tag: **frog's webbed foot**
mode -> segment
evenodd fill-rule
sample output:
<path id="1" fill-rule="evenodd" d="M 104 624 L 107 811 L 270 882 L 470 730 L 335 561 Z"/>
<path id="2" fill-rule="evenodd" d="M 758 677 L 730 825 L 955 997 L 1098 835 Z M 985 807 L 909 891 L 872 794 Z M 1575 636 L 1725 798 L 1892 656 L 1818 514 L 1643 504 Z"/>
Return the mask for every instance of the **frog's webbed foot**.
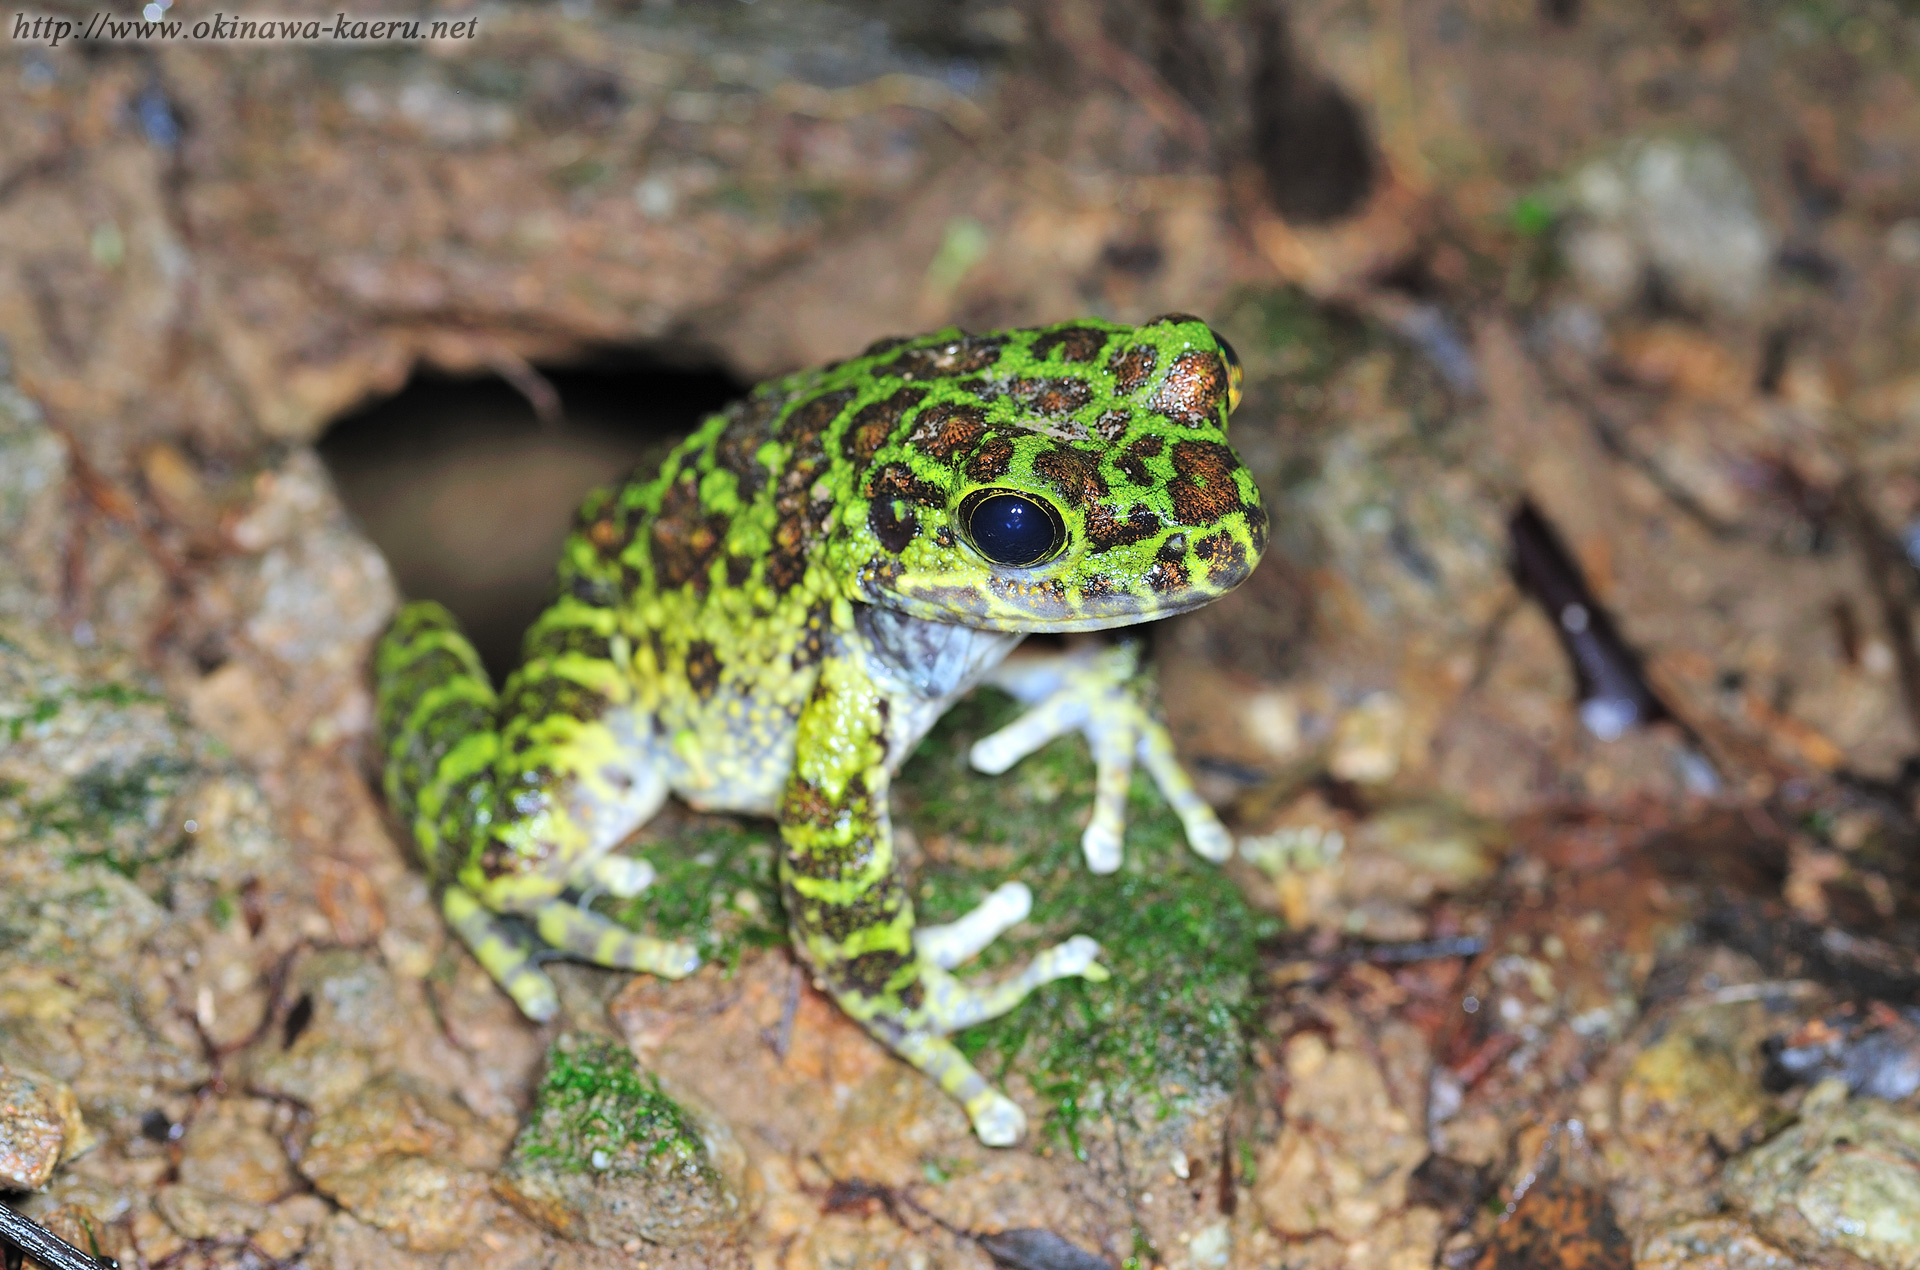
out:
<path id="1" fill-rule="evenodd" d="M 448 887 L 442 897 L 442 910 L 451 928 L 467 944 L 484 970 L 501 986 L 527 1017 L 539 1023 L 551 1019 L 559 1009 L 558 993 L 549 977 L 535 966 L 533 942 L 485 908 L 470 892 L 456 885 Z"/>
<path id="2" fill-rule="evenodd" d="M 1042 952 L 1013 975 L 993 983 L 978 984 L 960 981 L 949 970 L 973 957 L 1006 930 L 1025 918 L 1031 910 L 1031 893 L 1023 883 L 1010 882 L 997 889 L 973 911 L 951 923 L 916 929 L 914 939 L 921 960 L 919 975 L 923 996 L 912 1027 L 893 1044 L 897 1052 L 932 1078 L 963 1104 L 982 1143 L 994 1146 L 1010 1145 L 1023 1135 L 1027 1123 L 1018 1105 L 992 1087 L 945 1037 L 958 1030 L 1008 1013 L 1043 983 L 1078 976 L 1098 983 L 1109 974 L 1098 962 L 1099 944 L 1087 936 L 1075 936 Z"/>
<path id="3" fill-rule="evenodd" d="M 647 860 L 624 855 L 606 854 L 597 857 L 575 871 L 570 880 L 583 890 L 601 890 L 619 899 L 633 898 L 648 888 L 658 876 L 655 867 Z"/>
<path id="4" fill-rule="evenodd" d="M 1013 723 L 973 744 L 969 759 L 978 770 L 998 774 L 1064 733 L 1077 730 L 1087 737 L 1097 766 L 1094 811 L 1081 843 L 1090 869 L 1096 873 L 1114 872 L 1121 865 L 1126 801 L 1134 762 L 1142 763 L 1182 822 L 1193 851 L 1216 864 L 1232 854 L 1231 837 L 1180 766 L 1168 731 L 1149 708 L 1143 689 L 1138 644 L 1130 641 L 1092 653 L 1076 652 L 1004 662 L 987 680 L 1032 707 Z"/>
<path id="5" fill-rule="evenodd" d="M 991 1146 L 1009 1146 L 1025 1134 L 1026 1120 L 1020 1107 L 986 1081 L 948 1038 L 950 1033 L 1011 1011 L 1039 986 L 1061 978 L 1079 977 L 1098 982 L 1109 974 L 1097 961 L 1100 946 L 1087 936 L 1076 936 L 1046 950 L 1012 975 L 993 983 L 965 983 L 949 971 L 968 960 L 1031 912 L 1031 893 L 1023 883 L 1009 882 L 996 889 L 974 910 L 951 923 L 915 929 L 917 1004 L 907 1009 L 899 999 L 879 1003 L 855 993 L 839 994 L 842 1006 L 869 1025 L 895 1052 L 914 1065 L 963 1105 L 980 1141 Z"/>

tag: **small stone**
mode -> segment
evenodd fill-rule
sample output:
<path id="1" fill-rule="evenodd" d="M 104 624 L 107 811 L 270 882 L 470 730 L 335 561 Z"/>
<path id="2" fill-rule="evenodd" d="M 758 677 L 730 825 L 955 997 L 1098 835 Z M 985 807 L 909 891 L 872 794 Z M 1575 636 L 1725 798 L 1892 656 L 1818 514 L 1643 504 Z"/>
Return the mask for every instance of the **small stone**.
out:
<path id="1" fill-rule="evenodd" d="M 274 1205 L 268 1210 L 265 1221 L 252 1237 L 252 1244 L 268 1257 L 277 1262 L 289 1261 L 308 1246 L 330 1211 L 326 1203 L 315 1194 L 295 1195 Z"/>
<path id="2" fill-rule="evenodd" d="M 1816 1086 L 1801 1104 L 1801 1121 L 1727 1164 L 1721 1179 L 1728 1199 L 1751 1216 L 1761 1233 L 1806 1255 L 1842 1251 L 1885 1270 L 1907 1270 L 1920 1264 L 1920 1114 L 1905 1108 L 1865 1099 L 1848 1100 L 1844 1081 L 1835 1079 Z"/>
<path id="3" fill-rule="evenodd" d="M 1370 694 L 1340 718 L 1336 731 L 1328 769 L 1338 778 L 1365 784 L 1386 782 L 1399 771 L 1407 726 L 1407 711 L 1403 702 L 1391 692 L 1378 692 Z"/>
<path id="4" fill-rule="evenodd" d="M 31 1191 L 45 1186 L 59 1162 L 92 1144 L 70 1086 L 34 1073 L 0 1066 L 0 1190 Z"/>
<path id="5" fill-rule="evenodd" d="M 154 1208 L 175 1232 L 189 1240 L 217 1239 L 236 1240 L 250 1235 L 267 1221 L 267 1212 L 262 1206 L 182 1184 L 173 1184 L 161 1188 L 154 1197 Z"/>
<path id="6" fill-rule="evenodd" d="M 565 1237 L 617 1250 L 635 1238 L 658 1244 L 677 1245 L 723 1238 L 737 1229 L 744 1216 L 739 1176 L 745 1158 L 724 1127 L 669 1096 L 623 1047 L 599 1037 L 568 1033 L 554 1043 L 535 1106 L 495 1184 L 500 1193 L 524 1213 Z"/>
<path id="7" fill-rule="evenodd" d="M 1575 214 L 1562 240 L 1562 249 L 1577 280 L 1594 302 L 1608 309 L 1638 298 L 1649 270 L 1682 303 L 1734 313 L 1750 310 L 1764 289 L 1772 259 L 1774 234 L 1760 216 L 1755 191 L 1730 152 L 1715 141 L 1656 138 L 1630 141 L 1612 155 L 1591 162 L 1573 176 L 1567 188 Z"/>
<path id="8" fill-rule="evenodd" d="M 295 1182 L 287 1156 L 277 1137 L 266 1126 L 267 1104 L 218 1099 L 205 1105 L 195 1114 L 182 1139 L 179 1178 L 185 1184 L 207 1192 L 261 1205 L 271 1204 L 294 1189 Z"/>
<path id="9" fill-rule="evenodd" d="M 350 1102 L 315 1120 L 299 1165 L 315 1187 L 363 1222 L 381 1229 L 412 1252 L 446 1252 L 462 1247 L 484 1217 L 488 1188 L 483 1170 L 495 1146 L 475 1117 L 452 1098 L 409 1077 L 389 1074 L 364 1087 Z"/>

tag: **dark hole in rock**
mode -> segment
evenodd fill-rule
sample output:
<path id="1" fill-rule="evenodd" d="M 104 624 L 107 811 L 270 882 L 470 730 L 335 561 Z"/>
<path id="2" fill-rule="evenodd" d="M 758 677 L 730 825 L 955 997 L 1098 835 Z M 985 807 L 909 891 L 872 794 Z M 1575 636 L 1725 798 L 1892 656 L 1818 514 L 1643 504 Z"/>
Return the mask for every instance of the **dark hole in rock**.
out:
<path id="1" fill-rule="evenodd" d="M 283 1048 L 290 1048 L 311 1024 L 314 1010 L 311 994 L 303 994 L 290 1008 L 283 1025 Z"/>
<path id="2" fill-rule="evenodd" d="M 142 1117 L 140 1123 L 140 1133 L 149 1140 L 158 1143 L 169 1142 L 173 1136 L 173 1124 L 165 1112 L 157 1108 L 148 1110 Z"/>
<path id="3" fill-rule="evenodd" d="M 1254 149 L 1274 211 L 1289 222 L 1312 224 L 1336 221 L 1357 209 L 1366 200 L 1375 179 L 1375 160 L 1361 111 L 1349 98 L 1303 63 L 1281 11 L 1270 7 L 1257 21 L 1256 69 L 1251 82 Z"/>
<path id="4" fill-rule="evenodd" d="M 497 684 L 518 661 L 522 633 L 549 600 L 555 564 L 578 502 L 594 487 L 618 481 L 637 466 L 656 464 L 673 442 L 745 389 L 731 376 L 712 366 L 683 367 L 631 355 L 607 355 L 576 366 L 544 370 L 565 411 L 560 423 L 543 426 L 525 398 L 501 379 L 417 375 L 401 392 L 333 425 L 319 445 L 348 509 L 387 558 L 404 597 L 437 599 L 459 616 Z"/>

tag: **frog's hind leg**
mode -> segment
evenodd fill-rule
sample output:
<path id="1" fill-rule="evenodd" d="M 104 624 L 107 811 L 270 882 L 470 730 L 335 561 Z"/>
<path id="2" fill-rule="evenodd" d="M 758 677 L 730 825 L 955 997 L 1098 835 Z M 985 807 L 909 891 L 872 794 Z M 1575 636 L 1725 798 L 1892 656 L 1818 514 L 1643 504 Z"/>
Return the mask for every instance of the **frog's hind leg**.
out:
<path id="1" fill-rule="evenodd" d="M 1109 978 L 1109 972 L 1098 964 L 1099 944 L 1089 936 L 1077 935 L 1040 953 L 1016 974 L 994 983 L 979 985 L 961 981 L 936 965 L 923 965 L 921 975 L 925 995 L 923 1008 L 931 1025 L 944 1035 L 1010 1012 L 1038 987 L 1062 978 L 1081 977 L 1097 983 Z"/>

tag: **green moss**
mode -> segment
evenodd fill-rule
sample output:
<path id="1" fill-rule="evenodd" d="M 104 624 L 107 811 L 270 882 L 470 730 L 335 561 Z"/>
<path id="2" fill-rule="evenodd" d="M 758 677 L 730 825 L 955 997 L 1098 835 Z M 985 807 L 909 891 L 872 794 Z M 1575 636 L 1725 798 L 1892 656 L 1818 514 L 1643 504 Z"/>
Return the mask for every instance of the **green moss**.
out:
<path id="1" fill-rule="evenodd" d="M 68 693 L 45 696 L 28 703 L 22 711 L 0 719 L 0 725 L 5 727 L 10 741 L 19 742 L 27 728 L 52 720 L 71 702 L 101 702 L 116 707 L 159 702 L 161 698 L 145 691 L 120 684 L 109 683 L 81 688 Z"/>
<path id="2" fill-rule="evenodd" d="M 641 1071 L 630 1052 L 608 1039 L 571 1033 L 558 1039 L 551 1049 L 532 1115 L 512 1148 L 512 1163 L 523 1166 L 537 1162 L 552 1172 L 603 1172 L 612 1168 L 682 1171 L 702 1175 L 712 1171 L 705 1148 L 694 1124 L 674 1100 L 661 1091 L 656 1078 Z"/>
<path id="3" fill-rule="evenodd" d="M 704 961 L 734 968 L 745 949 L 780 946 L 786 942 L 785 920 L 780 910 L 771 827 L 728 821 L 718 821 L 690 833 L 644 847 L 639 853 L 659 871 L 656 881 L 640 895 L 628 900 L 601 898 L 594 907 L 631 929 L 695 944 Z"/>
<path id="4" fill-rule="evenodd" d="M 921 922 L 951 921 L 1009 878 L 1025 881 L 1035 892 L 1033 915 L 979 958 L 982 970 L 1026 959 L 1046 945 L 1079 932 L 1100 940 L 1112 980 L 1097 985 L 1076 979 L 1047 985 L 1014 1012 L 957 1037 L 961 1048 L 999 1078 L 1020 1071 L 1049 1105 L 1047 1129 L 1079 1154 L 1083 1123 L 1093 1115 L 1164 1117 L 1194 1098 L 1236 1087 L 1245 1061 L 1243 1030 L 1251 1018 L 1255 941 L 1272 933 L 1273 921 L 1254 914 L 1222 871 L 1192 855 L 1177 819 L 1144 776 L 1137 778 L 1129 804 L 1124 867 L 1104 878 L 1087 872 L 1079 842 L 1092 797 L 1094 767 L 1083 740 L 1060 739 L 1000 778 L 974 773 L 964 758 L 972 741 L 1017 716 L 1018 707 L 998 694 L 982 692 L 952 710 L 903 771 L 894 811 L 929 844 L 916 895 Z"/>
<path id="5" fill-rule="evenodd" d="M 141 866 L 160 858 L 177 845 L 179 838 L 156 834 L 166 810 L 192 766 L 188 761 L 171 755 L 151 754 L 127 766 L 101 763 L 81 774 L 59 795 L 33 807 L 29 816 L 30 832 L 59 834 L 78 848 L 68 859 L 73 864 L 100 863 L 132 879 Z"/>

